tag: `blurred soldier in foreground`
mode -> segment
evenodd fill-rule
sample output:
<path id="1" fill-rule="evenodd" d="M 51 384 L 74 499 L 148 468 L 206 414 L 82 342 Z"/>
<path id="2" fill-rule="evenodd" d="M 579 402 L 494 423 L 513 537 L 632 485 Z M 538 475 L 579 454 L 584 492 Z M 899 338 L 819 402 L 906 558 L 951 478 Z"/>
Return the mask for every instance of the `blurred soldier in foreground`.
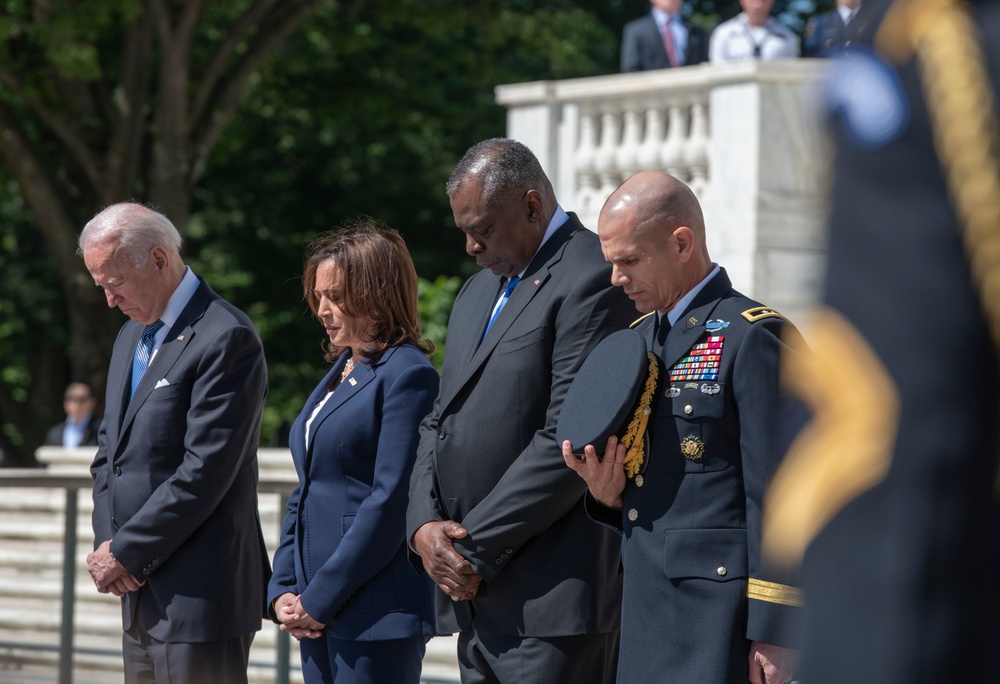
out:
<path id="1" fill-rule="evenodd" d="M 800 568 L 806 600 L 802 682 L 899 684 L 997 681 L 994 647 L 1000 637 L 1000 586 L 990 579 L 978 580 L 976 570 L 995 568 L 1000 547 L 997 523 L 997 344 L 1000 338 L 1000 187 L 996 103 L 1000 26 L 1000 5 L 988 2 L 960 4 L 944 0 L 915 0 L 880 7 L 871 49 L 854 50 L 836 67 L 829 90 L 833 110 L 838 113 L 836 170 L 825 303 L 808 338 L 817 355 L 811 361 L 787 364 L 787 382 L 801 402 L 800 418 L 811 419 L 797 434 L 769 493 L 764 544 L 775 557 Z"/>

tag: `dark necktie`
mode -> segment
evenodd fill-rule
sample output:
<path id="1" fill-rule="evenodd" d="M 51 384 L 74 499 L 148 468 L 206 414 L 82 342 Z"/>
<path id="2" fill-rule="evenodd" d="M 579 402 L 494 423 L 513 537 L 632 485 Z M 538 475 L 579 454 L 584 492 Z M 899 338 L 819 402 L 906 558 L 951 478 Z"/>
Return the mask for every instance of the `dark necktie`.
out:
<path id="1" fill-rule="evenodd" d="M 658 320 L 655 335 L 656 344 L 655 344 L 657 353 L 661 353 L 665 345 L 666 339 L 671 327 L 669 320 L 666 314 L 661 316 L 657 313 Z"/>
<path id="2" fill-rule="evenodd" d="M 164 324 L 163 322 L 158 320 L 152 324 L 146 326 L 136 348 L 132 366 L 132 376 L 130 397 L 133 395 L 149 364 L 153 349 L 155 336 L 158 331 Z"/>
<path id="3" fill-rule="evenodd" d="M 510 279 L 502 296 L 492 315 L 483 335 L 484 338 L 499 315 L 501 311 L 509 299 L 517 284 L 520 278 L 518 275 Z"/>

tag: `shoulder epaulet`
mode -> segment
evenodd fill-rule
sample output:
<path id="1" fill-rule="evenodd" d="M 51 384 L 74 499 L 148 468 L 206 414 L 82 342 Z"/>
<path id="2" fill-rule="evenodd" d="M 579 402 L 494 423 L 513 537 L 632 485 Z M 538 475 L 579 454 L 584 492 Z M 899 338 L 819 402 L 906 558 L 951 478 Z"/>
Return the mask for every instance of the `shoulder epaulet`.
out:
<path id="1" fill-rule="evenodd" d="M 748 309 L 741 314 L 747 321 L 752 323 L 771 317 L 787 320 L 784 316 L 772 308 L 764 306 L 759 306 Z"/>
<path id="2" fill-rule="evenodd" d="M 633 328 L 637 327 L 639 323 L 640 323 L 647 318 L 656 312 L 650 312 L 637 319 L 630 324 L 629 328 Z"/>

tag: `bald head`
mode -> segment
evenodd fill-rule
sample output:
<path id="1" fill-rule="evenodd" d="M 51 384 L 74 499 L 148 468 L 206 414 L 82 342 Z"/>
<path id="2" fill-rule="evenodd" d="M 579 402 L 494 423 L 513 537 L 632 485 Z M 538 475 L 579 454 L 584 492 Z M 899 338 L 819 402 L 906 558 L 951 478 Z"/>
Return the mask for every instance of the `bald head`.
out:
<path id="1" fill-rule="evenodd" d="M 664 238 L 678 227 L 685 226 L 691 229 L 697 242 L 704 250 L 707 259 L 704 219 L 699 202 L 687 185 L 674 177 L 663 172 L 645 171 L 631 176 L 612 193 L 602 208 L 598 225 L 616 217 L 628 216 L 637 238 Z"/>
<path id="2" fill-rule="evenodd" d="M 598 231 L 605 258 L 613 265 L 612 282 L 623 287 L 641 311 L 667 311 L 710 272 L 712 267 L 706 244 L 704 219 L 698 200 L 687 185 L 667 173 L 649 171 L 638 173 L 628 179 L 609 197 L 600 213 Z"/>

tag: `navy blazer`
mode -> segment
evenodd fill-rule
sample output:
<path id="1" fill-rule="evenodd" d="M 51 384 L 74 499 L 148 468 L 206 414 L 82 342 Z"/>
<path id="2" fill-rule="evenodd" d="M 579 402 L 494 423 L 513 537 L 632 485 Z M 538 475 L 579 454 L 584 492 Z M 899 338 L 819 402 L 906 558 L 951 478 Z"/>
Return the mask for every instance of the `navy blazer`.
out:
<path id="1" fill-rule="evenodd" d="M 838 12 L 834 10 L 814 17 L 809 20 L 803 35 L 802 46 L 802 56 L 807 57 L 819 57 L 832 56 L 844 51 L 849 42 L 848 33 L 848 28 Z M 852 26 L 856 23 L 852 21 Z"/>
<path id="2" fill-rule="evenodd" d="M 631 72 L 664 68 L 670 68 L 670 64 L 663 43 L 663 38 L 652 14 L 650 13 L 626 24 L 623 30 L 620 63 L 620 72 Z M 683 24 L 687 28 L 688 36 L 684 53 L 684 66 L 706 62 L 708 58 L 708 39 L 704 30 L 684 19 Z"/>
<path id="3" fill-rule="evenodd" d="M 308 448 L 305 437 L 306 422 L 336 376 L 340 376 L 350 352 L 341 356 L 311 395 L 291 429 L 290 446 L 300 484 L 291 494 L 267 594 L 269 604 L 286 592 L 296 593 L 310 616 L 326 625 L 326 633 L 338 639 L 364 641 L 384 640 L 433 635 L 433 582 L 417 573 L 408 561 L 404 533 L 409 478 L 415 460 L 420 420 L 430 411 L 439 386 L 439 376 L 422 352 L 410 344 L 389 348 L 376 363 L 359 362 L 347 379 L 340 384 L 312 422 Z"/>
<path id="4" fill-rule="evenodd" d="M 239 637 L 260 630 L 269 565 L 260 527 L 257 502 L 257 452 L 261 416 L 267 388 L 267 371 L 261 341 L 251 321 L 202 282 L 165 338 L 130 401 L 128 397 L 133 354 L 145 326 L 131 320 L 122 327 L 113 350 L 107 386 L 105 419 L 99 431 L 99 447 L 90 471 L 95 479 L 93 519 L 95 547 L 110 538 L 112 554 L 131 574 L 148 584 L 123 596 L 123 623 L 126 630 L 136 621 L 155 639 L 168 642 L 217 641 Z"/>

